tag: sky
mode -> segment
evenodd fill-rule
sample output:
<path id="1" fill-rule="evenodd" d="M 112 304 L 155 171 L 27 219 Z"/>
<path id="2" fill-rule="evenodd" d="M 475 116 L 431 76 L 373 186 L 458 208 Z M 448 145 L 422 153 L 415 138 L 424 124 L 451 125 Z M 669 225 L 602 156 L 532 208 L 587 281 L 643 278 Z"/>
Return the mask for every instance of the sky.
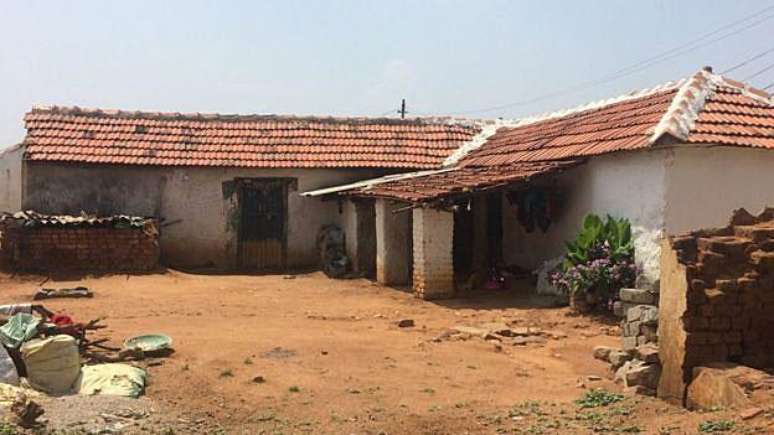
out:
<path id="1" fill-rule="evenodd" d="M 773 0 L 680 0 L 600 1 L 410 0 L 154 1 L 78 1 L 0 0 L 0 148 L 16 144 L 24 138 L 23 115 L 35 104 L 176 112 L 263 113 L 336 116 L 394 116 L 402 98 L 406 98 L 409 116 L 453 115 L 479 118 L 520 117 L 573 106 L 688 76 L 708 64 L 718 72 L 774 47 L 774 8 L 698 42 L 704 46 L 690 47 L 660 62 L 623 76 L 612 74 L 665 52 L 774 5 Z M 740 80 L 774 63 L 774 52 L 735 70 L 730 76 Z M 774 83 L 774 68 L 749 81 L 760 87 Z"/>

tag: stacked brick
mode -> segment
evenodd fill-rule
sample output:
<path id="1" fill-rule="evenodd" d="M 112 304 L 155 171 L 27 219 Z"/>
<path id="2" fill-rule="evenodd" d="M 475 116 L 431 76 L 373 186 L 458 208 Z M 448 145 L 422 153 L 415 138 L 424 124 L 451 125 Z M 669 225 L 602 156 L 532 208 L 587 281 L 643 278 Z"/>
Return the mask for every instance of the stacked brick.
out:
<path id="1" fill-rule="evenodd" d="M 413 287 L 415 295 L 419 298 L 427 300 L 454 297 L 453 246 L 452 246 L 454 223 L 452 213 L 428 208 L 416 208 L 413 212 L 413 254 L 414 258 L 413 275 Z"/>
<path id="2" fill-rule="evenodd" d="M 684 370 L 689 373 L 692 368 L 710 362 L 730 361 L 761 369 L 774 366 L 774 318 L 771 314 L 774 310 L 774 209 L 768 209 L 756 218 L 743 210 L 738 210 L 727 227 L 717 229 L 696 231 L 672 239 L 672 246 L 677 254 L 678 261 L 685 266 L 688 288 L 686 297 L 687 308 L 681 320 L 686 333 Z"/>
<path id="3" fill-rule="evenodd" d="M 143 227 L 120 228 L 96 226 L 48 226 L 26 227 L 22 225 L 3 225 L 0 229 L 0 255 L 5 265 L 15 270 L 34 271 L 46 271 L 69 270 L 107 272 L 151 271 L 158 266 L 159 258 L 158 234 L 155 223 L 149 220 Z"/>

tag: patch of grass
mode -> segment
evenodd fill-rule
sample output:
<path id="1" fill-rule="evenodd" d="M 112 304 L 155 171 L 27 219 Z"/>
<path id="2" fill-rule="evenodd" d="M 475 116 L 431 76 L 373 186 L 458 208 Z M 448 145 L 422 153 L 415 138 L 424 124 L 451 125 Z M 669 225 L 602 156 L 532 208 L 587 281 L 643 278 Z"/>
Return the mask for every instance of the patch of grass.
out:
<path id="1" fill-rule="evenodd" d="M 539 401 L 525 401 L 521 403 L 516 405 L 509 410 L 508 416 L 512 418 L 521 416 L 536 415 L 541 416 L 547 414 L 541 409 L 541 405 Z"/>
<path id="2" fill-rule="evenodd" d="M 15 426 L 11 424 L 4 422 L 0 422 L 0 435 L 17 435 L 18 433 Z"/>
<path id="3" fill-rule="evenodd" d="M 249 357 L 246 357 L 244 361 L 242 362 L 246 365 L 251 365 L 253 364 L 253 360 Z"/>
<path id="4" fill-rule="evenodd" d="M 620 428 L 620 432 L 625 433 L 640 433 L 641 431 L 641 429 L 639 427 L 635 426 L 629 426 L 621 429 Z"/>
<path id="5" fill-rule="evenodd" d="M 420 391 L 429 394 L 434 394 L 435 392 L 435 390 L 431 388 L 424 388 L 424 389 Z"/>
<path id="6" fill-rule="evenodd" d="M 710 433 L 727 432 L 732 430 L 735 426 L 735 422 L 730 420 L 708 420 L 699 424 L 698 429 L 699 433 Z"/>
<path id="7" fill-rule="evenodd" d="M 611 404 L 619 402 L 623 400 L 624 396 L 622 395 L 609 392 L 603 389 L 594 389 L 586 392 L 582 398 L 575 402 L 583 409 L 590 408 L 604 407 Z"/>
<path id="8" fill-rule="evenodd" d="M 183 371 L 187 371 L 191 369 L 190 368 L 189 364 L 184 364 L 186 365 L 183 365 L 181 370 Z"/>
<path id="9" fill-rule="evenodd" d="M 288 391 L 292 393 L 297 393 L 301 392 L 301 391 L 300 387 L 294 385 L 288 388 Z"/>
<path id="10" fill-rule="evenodd" d="M 220 377 L 224 378 L 227 377 L 233 377 L 234 375 L 232 369 L 228 368 L 224 369 L 220 372 Z"/>

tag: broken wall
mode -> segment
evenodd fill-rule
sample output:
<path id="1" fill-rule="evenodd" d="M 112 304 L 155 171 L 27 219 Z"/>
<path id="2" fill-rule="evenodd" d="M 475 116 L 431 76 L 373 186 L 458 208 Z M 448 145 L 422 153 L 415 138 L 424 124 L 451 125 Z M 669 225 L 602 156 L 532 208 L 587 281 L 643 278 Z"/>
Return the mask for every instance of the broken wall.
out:
<path id="1" fill-rule="evenodd" d="M 153 270 L 158 266 L 159 254 L 158 234 L 155 222 L 148 222 L 145 227 L 135 228 L 121 228 L 85 226 L 79 227 L 72 226 L 60 227 L 49 226 L 39 227 L 29 227 L 3 224 L 0 228 L 2 234 L 0 238 L 1 254 L 4 264 L 15 270 L 48 272 L 55 271 L 140 272 Z"/>
<path id="2" fill-rule="evenodd" d="M 684 388 L 690 381 L 694 367 L 717 362 L 733 362 L 760 369 L 774 367 L 774 319 L 771 315 L 774 310 L 774 209 L 768 209 L 756 218 L 742 209 L 736 212 L 728 226 L 716 229 L 700 230 L 674 237 L 665 246 L 662 265 L 663 277 L 659 334 L 664 372 L 659 389 L 660 397 L 681 401 L 684 396 Z"/>
<path id="3" fill-rule="evenodd" d="M 239 219 L 236 195 L 233 180 L 238 177 L 249 178 L 267 177 L 295 178 L 297 190 L 289 192 L 288 205 L 288 267 L 309 267 L 318 265 L 318 255 L 315 244 L 317 232 L 322 225 L 333 223 L 343 225 L 338 202 L 300 197 L 299 192 L 383 175 L 383 171 L 352 169 L 274 169 L 167 167 L 58 164 L 27 162 L 23 201 L 24 207 L 51 214 L 77 214 L 81 211 L 103 215 L 120 213 L 144 216 L 155 216 L 162 219 L 160 240 L 162 261 L 166 265 L 183 267 L 213 266 L 223 269 L 235 268 L 236 242 Z"/>

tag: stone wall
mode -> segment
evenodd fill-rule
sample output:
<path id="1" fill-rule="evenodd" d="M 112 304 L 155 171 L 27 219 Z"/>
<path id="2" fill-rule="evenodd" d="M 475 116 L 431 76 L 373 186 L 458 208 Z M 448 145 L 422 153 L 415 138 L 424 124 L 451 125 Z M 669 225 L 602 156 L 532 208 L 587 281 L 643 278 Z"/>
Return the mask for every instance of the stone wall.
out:
<path id="1" fill-rule="evenodd" d="M 671 347 L 683 347 L 684 351 L 663 355 L 664 370 L 671 374 L 662 381 L 664 397 L 682 399 L 684 387 L 690 381 L 693 368 L 710 363 L 730 361 L 761 369 L 774 366 L 774 319 L 771 315 L 774 310 L 774 209 L 767 209 L 757 218 L 742 209 L 735 212 L 729 225 L 722 228 L 696 231 L 671 238 L 671 245 L 677 265 L 662 264 L 662 270 L 675 272 L 679 277 L 669 280 L 673 285 L 662 285 L 662 303 L 669 299 L 671 307 L 662 311 L 659 324 L 662 343 L 666 342 Z"/>
<path id="2" fill-rule="evenodd" d="M 5 265 L 15 270 L 34 271 L 47 271 L 68 270 L 108 272 L 150 271 L 158 266 L 159 253 L 158 236 L 155 225 L 151 224 L 143 228 L 129 228 L 123 229 L 96 227 L 71 227 L 3 228 L 0 237 L 0 255 Z"/>

